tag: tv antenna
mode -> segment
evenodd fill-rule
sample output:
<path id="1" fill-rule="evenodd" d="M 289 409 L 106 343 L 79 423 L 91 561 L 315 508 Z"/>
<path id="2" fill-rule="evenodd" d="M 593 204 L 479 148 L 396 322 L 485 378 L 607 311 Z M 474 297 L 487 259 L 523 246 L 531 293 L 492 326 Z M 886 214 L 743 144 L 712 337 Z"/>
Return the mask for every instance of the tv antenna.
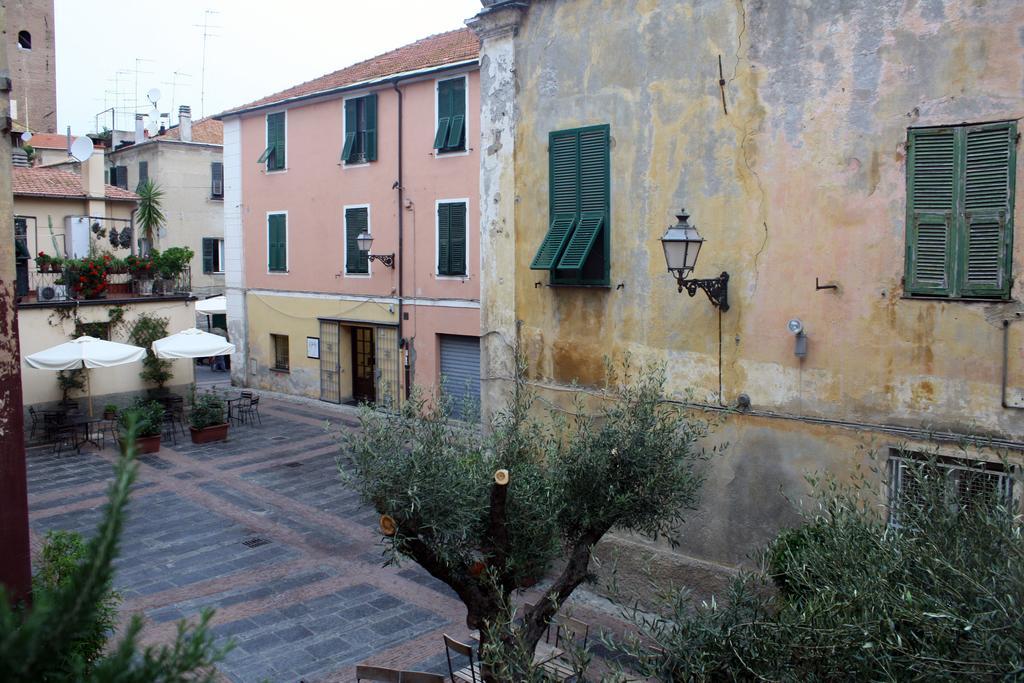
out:
<path id="1" fill-rule="evenodd" d="M 203 45 L 202 56 L 201 85 L 200 118 L 205 117 L 205 77 L 206 67 L 207 39 L 210 37 L 219 37 L 220 34 L 210 33 L 210 29 L 220 29 L 224 27 L 208 24 L 210 15 L 219 14 L 219 12 L 207 8 L 204 12 L 204 22 L 201 26 L 197 24 L 193 27 L 203 28 Z"/>
<path id="2" fill-rule="evenodd" d="M 183 83 L 179 83 L 178 78 L 180 77 L 191 78 L 191 75 L 183 72 L 176 71 L 172 73 L 172 80 L 169 82 L 162 82 L 162 84 L 171 86 L 170 117 L 168 123 L 170 126 L 173 122 L 173 118 L 177 112 L 175 104 L 176 102 L 176 88 L 178 84 L 186 85 Z"/>
<path id="3" fill-rule="evenodd" d="M 135 97 L 133 105 L 133 112 L 137 113 L 139 109 L 138 77 L 140 73 L 149 75 L 154 72 L 144 71 L 140 70 L 139 66 L 141 62 L 155 62 L 155 60 L 143 58 L 135 58 L 135 67 L 133 71 L 135 76 L 134 91 L 135 89 Z"/>

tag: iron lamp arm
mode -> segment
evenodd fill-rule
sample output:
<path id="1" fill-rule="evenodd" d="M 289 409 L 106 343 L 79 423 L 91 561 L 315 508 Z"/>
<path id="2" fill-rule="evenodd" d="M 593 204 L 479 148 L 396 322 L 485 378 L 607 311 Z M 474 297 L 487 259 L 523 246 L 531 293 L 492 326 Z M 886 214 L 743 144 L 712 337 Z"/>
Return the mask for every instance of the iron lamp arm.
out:
<path id="1" fill-rule="evenodd" d="M 729 310 L 728 297 L 728 288 L 729 274 L 724 272 L 716 278 L 704 279 L 685 279 L 686 271 L 680 270 L 671 271 L 675 275 L 680 293 L 685 289 L 692 298 L 699 288 L 704 291 L 712 304 L 724 312 Z"/>

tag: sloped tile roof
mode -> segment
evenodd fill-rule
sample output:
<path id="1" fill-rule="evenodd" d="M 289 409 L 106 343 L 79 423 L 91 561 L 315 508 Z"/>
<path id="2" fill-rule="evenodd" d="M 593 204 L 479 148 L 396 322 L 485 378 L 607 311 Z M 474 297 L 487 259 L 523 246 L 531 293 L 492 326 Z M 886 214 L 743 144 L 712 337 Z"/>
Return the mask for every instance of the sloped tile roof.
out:
<path id="1" fill-rule="evenodd" d="M 474 32 L 466 27 L 427 37 L 410 44 L 268 96 L 219 114 L 218 118 L 299 97 L 310 95 L 393 75 L 472 60 L 479 57 L 480 43 Z"/>
<path id="2" fill-rule="evenodd" d="M 48 167 L 35 167 L 29 168 L 13 167 L 12 183 L 13 195 L 77 199 L 84 199 L 86 194 L 82 187 L 81 177 L 77 173 Z M 111 185 L 105 185 L 105 199 L 116 201 L 136 201 L 140 198 L 133 192 Z"/>
<path id="3" fill-rule="evenodd" d="M 47 133 L 35 133 L 27 144 L 34 148 L 43 149 L 54 149 L 67 150 L 67 135 Z M 77 136 L 71 136 L 72 143 L 77 140 Z"/>
<path id="4" fill-rule="evenodd" d="M 212 144 L 223 145 L 223 122 L 209 117 L 200 120 L 192 122 L 192 142 Z M 163 135 L 158 135 L 153 139 L 160 140 L 180 140 L 180 125 L 169 129 Z"/>

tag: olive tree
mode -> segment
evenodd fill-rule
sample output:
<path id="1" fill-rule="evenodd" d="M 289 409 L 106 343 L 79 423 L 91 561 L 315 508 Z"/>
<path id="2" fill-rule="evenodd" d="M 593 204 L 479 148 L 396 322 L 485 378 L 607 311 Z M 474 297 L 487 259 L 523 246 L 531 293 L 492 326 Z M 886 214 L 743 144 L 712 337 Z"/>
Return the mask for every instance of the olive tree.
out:
<path id="1" fill-rule="evenodd" d="M 381 530 L 389 562 L 408 557 L 454 590 L 467 608 L 467 626 L 480 629 L 484 650 L 531 654 L 554 614 L 579 585 L 590 578 L 593 547 L 612 529 L 658 537 L 677 530 L 683 512 L 697 504 L 706 453 L 694 443 L 709 430 L 705 421 L 687 419 L 679 406 L 665 401 L 663 368 L 633 369 L 626 363 L 619 369 L 608 367 L 609 380 L 603 389 L 577 393 L 571 409 L 540 410 L 537 397 L 524 380 L 521 364 L 506 405 L 494 415 L 486 430 L 451 419 L 451 402 L 442 394 L 429 400 L 415 396 L 396 414 L 363 409 L 360 428 L 347 435 L 341 475 L 381 516 Z M 543 579 L 550 579 L 537 603 L 526 611 L 521 626 L 505 617 L 512 594 Z"/>

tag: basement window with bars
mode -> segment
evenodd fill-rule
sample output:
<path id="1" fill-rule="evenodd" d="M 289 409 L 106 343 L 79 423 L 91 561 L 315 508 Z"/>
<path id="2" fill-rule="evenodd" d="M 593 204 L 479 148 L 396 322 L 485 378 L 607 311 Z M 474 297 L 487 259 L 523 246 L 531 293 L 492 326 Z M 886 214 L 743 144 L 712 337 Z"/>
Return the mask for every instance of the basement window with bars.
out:
<path id="1" fill-rule="evenodd" d="M 346 99 L 344 105 L 344 128 L 345 134 L 343 147 L 341 155 L 341 161 L 346 164 L 357 164 L 375 161 L 377 157 L 377 95 L 373 93 L 361 97 Z"/>
<path id="2" fill-rule="evenodd" d="M 273 354 L 273 368 L 275 371 L 286 372 L 290 371 L 289 358 L 289 339 L 288 335 L 270 334 Z"/>
<path id="3" fill-rule="evenodd" d="M 905 290 L 911 296 L 1006 299 L 1010 296 L 1017 131 L 1016 121 L 969 125 L 910 129 L 908 133 L 907 204 Z"/>
<path id="4" fill-rule="evenodd" d="M 610 172 L 609 125 L 601 125 L 549 133 L 549 228 L 530 265 L 531 270 L 549 270 L 551 285 L 589 285 L 608 286 L 610 278 Z"/>
<path id="5" fill-rule="evenodd" d="M 973 511 L 980 506 L 1011 505 L 1013 500 L 1013 476 L 1002 463 L 996 463 L 930 455 L 922 453 L 892 449 L 888 463 L 889 524 L 894 527 L 912 525 L 915 514 L 924 514 L 936 505 L 956 506 Z M 927 486 L 927 481 L 941 478 L 943 485 L 935 488 Z M 937 490 L 942 500 L 933 499 Z"/>

